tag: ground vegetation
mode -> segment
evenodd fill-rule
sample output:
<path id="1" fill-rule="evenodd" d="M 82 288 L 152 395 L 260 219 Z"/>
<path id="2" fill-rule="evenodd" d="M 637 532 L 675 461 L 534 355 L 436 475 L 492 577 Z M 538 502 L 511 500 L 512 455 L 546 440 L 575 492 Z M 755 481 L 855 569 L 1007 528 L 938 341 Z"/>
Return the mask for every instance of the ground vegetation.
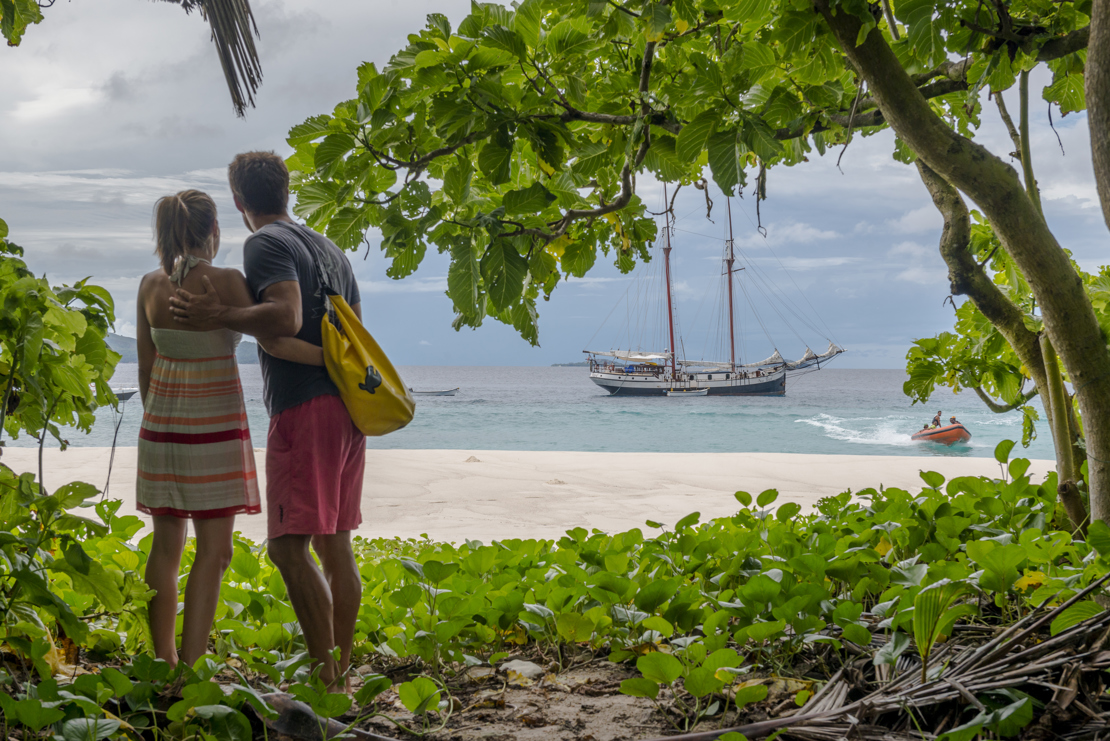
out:
<path id="1" fill-rule="evenodd" d="M 999 477 L 952 479 L 924 471 L 921 491 L 867 490 L 823 499 L 810 514 L 771 491 L 737 494 L 737 515 L 703 522 L 696 512 L 667 528 L 655 522 L 619 534 L 574 529 L 558 540 L 508 539 L 491 543 L 387 539 L 355 541 L 364 588 L 356 635 L 354 696 L 328 694 L 315 676 L 280 576 L 262 546 L 237 537 L 207 656 L 175 671 L 150 657 L 142 572 L 151 537 L 135 538 L 142 524 L 88 485 L 68 484 L 47 493 L 35 478 L 0 467 L 0 612 L 0 706 L 7 737 L 77 739 L 319 737 L 320 729 L 349 730 L 360 738 L 584 738 L 640 739 L 691 733 L 688 738 L 830 737 L 853 727 L 865 738 L 973 738 L 978 734 L 1055 733 L 1104 727 L 1109 709 L 1103 683 L 1110 618 L 1094 598 L 1110 571 L 1110 529 L 1096 521 L 1085 536 L 1054 529 L 1056 476 L 1039 485 L 1029 481 L 1027 460 L 1009 458 L 1012 442 L 997 449 Z M 191 543 L 182 566 L 186 573 L 194 553 Z"/>

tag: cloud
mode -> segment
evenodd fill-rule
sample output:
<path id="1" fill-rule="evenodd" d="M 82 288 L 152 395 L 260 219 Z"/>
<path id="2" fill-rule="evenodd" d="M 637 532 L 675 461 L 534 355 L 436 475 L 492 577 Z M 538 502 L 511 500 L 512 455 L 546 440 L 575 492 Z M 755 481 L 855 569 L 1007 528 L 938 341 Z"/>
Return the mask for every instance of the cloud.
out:
<path id="1" fill-rule="evenodd" d="M 429 277 L 411 276 L 402 280 L 392 280 L 358 281 L 361 293 L 372 294 L 425 293 L 441 293 L 447 290 L 447 276 Z"/>
<path id="2" fill-rule="evenodd" d="M 937 250 L 928 248 L 916 243 L 906 241 L 889 248 L 888 256 L 896 259 L 892 261 L 895 266 L 908 265 L 894 275 L 895 280 L 925 285 L 937 285 L 947 281 L 948 272 Z"/>
<path id="3" fill-rule="evenodd" d="M 781 245 L 804 244 L 835 239 L 842 236 L 835 231 L 816 227 L 804 222 L 788 222 L 783 224 L 771 223 L 766 225 L 767 233 L 766 237 L 756 233 L 736 239 L 737 244 L 742 248 L 756 248 L 777 247 Z"/>
<path id="4" fill-rule="evenodd" d="M 433 344 L 432 343 L 426 340 L 420 340 L 418 344 L 422 346 L 430 346 Z"/>
<path id="5" fill-rule="evenodd" d="M 934 232 L 942 228 L 943 224 L 943 218 L 934 206 L 930 204 L 906 212 L 900 217 L 896 219 L 890 219 L 885 222 L 889 231 L 900 233 L 911 233 Z"/>
<path id="6" fill-rule="evenodd" d="M 780 259 L 770 258 L 755 258 L 749 261 L 758 264 L 773 266 L 781 266 L 788 270 L 802 271 L 823 269 L 861 263 L 865 261 L 864 257 L 852 256 L 822 257 L 807 258 L 786 256 Z"/>
<path id="7" fill-rule="evenodd" d="M 947 271 L 939 268 L 932 268 L 921 266 L 914 266 L 899 273 L 894 277 L 898 280 L 905 281 L 925 285 L 933 285 L 946 279 L 947 277 Z"/>

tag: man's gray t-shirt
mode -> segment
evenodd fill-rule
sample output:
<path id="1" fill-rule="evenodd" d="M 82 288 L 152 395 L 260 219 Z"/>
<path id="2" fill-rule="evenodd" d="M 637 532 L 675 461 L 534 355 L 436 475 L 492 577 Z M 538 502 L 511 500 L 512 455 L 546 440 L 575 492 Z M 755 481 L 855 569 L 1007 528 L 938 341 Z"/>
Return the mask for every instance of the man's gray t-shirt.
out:
<path id="1" fill-rule="evenodd" d="M 315 250 L 329 286 L 353 306 L 360 304 L 360 293 L 350 264 L 345 254 L 327 238 L 304 226 L 284 221 L 277 221 L 263 227 L 248 237 L 244 245 L 244 267 L 247 281 L 256 301 L 261 301 L 263 291 L 275 283 L 286 281 L 299 281 L 302 302 L 302 327 L 295 337 L 322 347 L 321 321 L 326 312 L 324 294 L 310 249 Z M 322 395 L 339 395 L 339 391 L 329 377 L 326 368 L 300 364 L 273 357 L 259 347 L 259 356 L 264 388 L 263 395 L 268 412 L 272 416 Z"/>

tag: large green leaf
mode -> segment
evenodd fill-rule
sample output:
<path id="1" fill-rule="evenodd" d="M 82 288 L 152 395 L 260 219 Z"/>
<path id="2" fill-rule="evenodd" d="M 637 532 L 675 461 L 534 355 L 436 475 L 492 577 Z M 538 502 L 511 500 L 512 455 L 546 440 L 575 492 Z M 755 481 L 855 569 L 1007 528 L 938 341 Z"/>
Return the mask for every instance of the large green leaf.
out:
<path id="1" fill-rule="evenodd" d="M 737 133 L 734 129 L 727 129 L 717 132 L 710 136 L 708 142 L 708 159 L 714 180 L 726 195 L 735 195 L 735 187 L 741 180 L 740 148 Z"/>
<path id="2" fill-rule="evenodd" d="M 527 188 L 509 191 L 504 195 L 503 204 L 507 215 L 516 215 L 540 212 L 556 200 L 556 196 L 539 182 L 535 182 Z"/>
<path id="3" fill-rule="evenodd" d="M 966 583 L 944 579 L 922 589 L 914 598 L 913 623 L 914 641 L 923 659 L 927 659 L 934 644 L 940 636 L 950 612 L 969 589 Z"/>
<path id="4" fill-rule="evenodd" d="M 659 683 L 669 685 L 678 679 L 683 673 L 682 663 L 672 655 L 659 652 L 652 652 L 638 658 L 636 664 L 637 668 L 646 678 Z"/>
<path id="5" fill-rule="evenodd" d="M 682 160 L 689 163 L 693 163 L 707 145 L 721 118 L 719 113 L 714 110 L 707 110 L 702 112 L 691 121 L 683 127 L 677 138 L 676 154 Z"/>
<path id="6" fill-rule="evenodd" d="M 499 311 L 509 309 L 521 296 L 524 278 L 527 273 L 527 262 L 510 241 L 502 239 L 493 239 L 480 263 L 480 267 L 487 293 L 494 308 Z"/>

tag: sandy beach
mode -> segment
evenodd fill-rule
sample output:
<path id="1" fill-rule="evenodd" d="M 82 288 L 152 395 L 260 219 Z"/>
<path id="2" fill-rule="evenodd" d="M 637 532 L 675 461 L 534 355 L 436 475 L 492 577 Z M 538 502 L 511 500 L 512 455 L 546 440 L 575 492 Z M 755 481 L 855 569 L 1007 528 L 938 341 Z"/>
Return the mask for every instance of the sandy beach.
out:
<path id="1" fill-rule="evenodd" d="M 360 536 L 413 538 L 423 534 L 443 541 L 490 540 L 517 537 L 559 538 L 567 529 L 579 526 L 613 532 L 644 526 L 645 519 L 670 524 L 696 510 L 705 518 L 734 514 L 737 505 L 732 493 L 740 489 L 755 494 L 772 487 L 781 492 L 777 504 L 793 500 L 808 509 L 822 497 L 881 485 L 913 489 L 922 487 L 919 470 L 935 470 L 950 478 L 961 475 L 1000 475 L 996 461 L 982 458 L 741 453 L 607 453 L 458 450 L 368 450 Z M 44 452 L 44 470 L 48 489 L 78 479 L 103 487 L 107 480 L 110 449 L 72 447 L 66 451 L 48 450 Z M 108 496 L 124 500 L 122 514 L 133 514 L 137 448 L 117 448 Z M 37 449 L 4 448 L 2 461 L 19 472 L 37 471 Z M 256 542 L 265 538 L 265 516 L 240 516 L 236 527 Z M 1053 461 L 1034 460 L 1030 472 L 1035 482 L 1053 467 Z M 264 493 L 264 449 L 255 451 Z"/>

